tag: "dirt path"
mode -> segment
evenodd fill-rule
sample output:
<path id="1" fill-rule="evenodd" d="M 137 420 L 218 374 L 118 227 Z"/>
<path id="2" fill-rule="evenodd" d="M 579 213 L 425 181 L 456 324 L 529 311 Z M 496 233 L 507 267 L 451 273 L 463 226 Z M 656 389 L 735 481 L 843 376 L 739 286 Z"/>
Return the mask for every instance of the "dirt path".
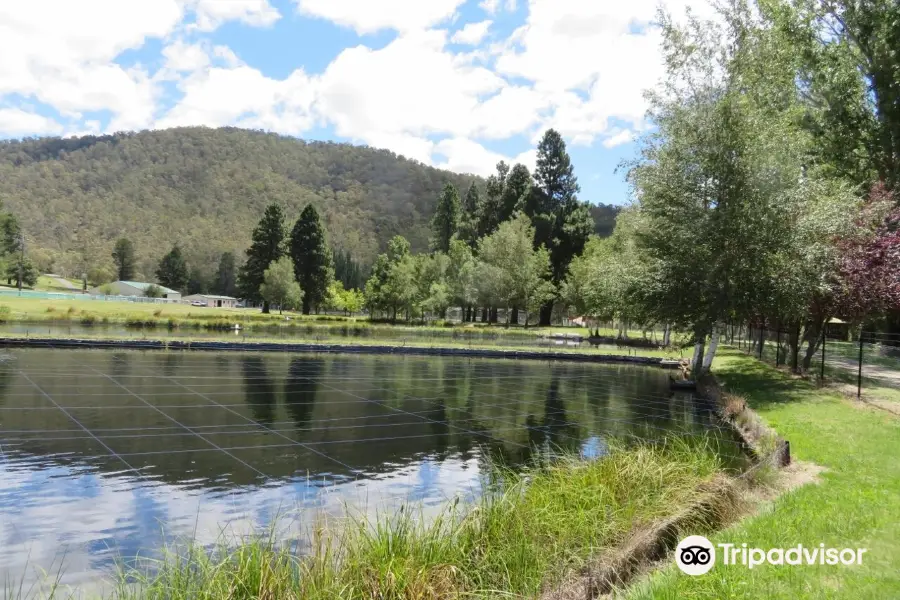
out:
<path id="1" fill-rule="evenodd" d="M 891 387 L 900 388 L 900 371 L 891 369 L 875 364 L 866 364 L 864 359 L 862 372 L 863 377 L 877 380 Z M 826 362 L 829 366 L 847 371 L 856 374 L 858 371 L 858 361 L 842 357 L 834 357 L 832 358 L 826 358 Z"/>
<path id="2" fill-rule="evenodd" d="M 81 291 L 80 288 L 69 281 L 56 275 L 51 274 L 47 274 L 46 276 L 52 278 L 59 286 L 63 288 L 72 290 Z"/>

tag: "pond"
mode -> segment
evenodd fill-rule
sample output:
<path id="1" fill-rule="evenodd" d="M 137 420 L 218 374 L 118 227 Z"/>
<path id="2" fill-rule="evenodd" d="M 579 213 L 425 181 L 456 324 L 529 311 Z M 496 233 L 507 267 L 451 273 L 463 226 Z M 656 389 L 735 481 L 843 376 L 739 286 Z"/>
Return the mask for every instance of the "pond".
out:
<path id="1" fill-rule="evenodd" d="M 228 331 L 187 328 L 168 329 L 164 326 L 144 328 L 110 324 L 96 324 L 86 325 L 74 322 L 28 323 L 12 323 L 0 324 L 0 334 L 9 336 L 52 337 L 97 337 L 145 339 L 187 338 L 196 339 L 231 340 L 243 342 L 265 339 L 304 342 L 338 343 L 358 339 L 394 343 L 443 344 L 538 348 L 576 348 L 582 350 L 597 349 L 605 353 L 629 354 L 629 347 L 610 344 L 590 344 L 586 338 L 554 339 L 542 337 L 522 329 L 505 330 L 502 326 L 490 328 L 448 329 L 377 326 L 355 326 L 351 323 L 320 323 L 312 325 L 296 321 L 282 326 L 254 327 L 236 331 Z M 572 328 L 575 334 L 587 335 L 587 329 Z"/>
<path id="2" fill-rule="evenodd" d="M 202 543 L 212 543 L 226 526 L 240 532 L 259 530 L 285 514 L 298 524 L 351 511 L 370 516 L 412 502 L 434 513 L 453 497 L 476 498 L 488 458 L 515 466 L 527 463 L 538 450 L 561 447 L 590 456 L 603 455 L 609 436 L 662 437 L 672 432 L 709 433 L 727 453 L 736 452 L 732 437 L 716 425 L 707 405 L 689 395 L 669 393 L 668 372 L 650 367 L 467 359 L 383 356 L 85 350 L 20 349 L 4 351 L 0 365 L 0 577 L 33 580 L 38 569 L 63 570 L 65 583 L 96 582 L 118 561 L 149 554 L 174 537 L 195 535 Z"/>

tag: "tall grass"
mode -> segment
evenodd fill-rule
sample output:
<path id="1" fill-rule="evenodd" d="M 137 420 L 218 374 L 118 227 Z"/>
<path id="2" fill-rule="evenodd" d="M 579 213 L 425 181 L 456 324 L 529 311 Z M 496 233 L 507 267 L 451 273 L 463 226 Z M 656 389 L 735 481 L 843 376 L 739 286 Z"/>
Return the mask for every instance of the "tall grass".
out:
<path id="1" fill-rule="evenodd" d="M 351 519 L 349 525 L 335 529 L 320 524 L 311 533 L 311 551 L 301 556 L 276 541 L 276 535 L 222 541 L 210 550 L 189 544 L 167 550 L 160 560 L 123 570 L 113 596 L 120 600 L 164 600 L 191 599 L 404 600 L 465 598 L 531 597 L 556 584 L 600 552 L 621 543 L 630 532 L 676 512 L 696 496 L 698 488 L 721 470 L 721 463 L 707 444 L 673 440 L 660 445 L 617 446 L 603 459 L 586 461 L 576 456 L 563 456 L 522 473 L 496 468 L 487 493 L 471 507 L 454 502 L 438 517 L 428 521 L 409 508 L 376 520 Z"/>

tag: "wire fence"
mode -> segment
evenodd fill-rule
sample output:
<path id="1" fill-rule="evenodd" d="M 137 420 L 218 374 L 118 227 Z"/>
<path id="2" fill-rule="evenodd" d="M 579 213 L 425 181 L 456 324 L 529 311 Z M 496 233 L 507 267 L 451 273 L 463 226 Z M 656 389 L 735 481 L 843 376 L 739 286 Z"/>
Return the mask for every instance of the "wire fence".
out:
<path id="1" fill-rule="evenodd" d="M 724 333 L 725 339 L 734 346 L 766 363 L 806 375 L 816 380 L 820 385 L 827 381 L 854 388 L 857 397 L 861 398 L 865 391 L 900 391 L 900 335 L 851 327 L 843 323 L 829 323 L 820 334 L 813 337 L 791 329 L 747 326 L 729 326 Z"/>

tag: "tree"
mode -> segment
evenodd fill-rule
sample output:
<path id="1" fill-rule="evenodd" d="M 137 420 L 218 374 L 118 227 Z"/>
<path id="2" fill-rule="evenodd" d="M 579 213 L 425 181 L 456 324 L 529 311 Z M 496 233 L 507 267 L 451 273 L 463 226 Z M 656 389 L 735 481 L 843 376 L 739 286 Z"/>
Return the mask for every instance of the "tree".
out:
<path id="1" fill-rule="evenodd" d="M 532 177 L 527 167 L 521 164 L 516 164 L 509 173 L 502 195 L 501 209 L 499 218 L 501 222 L 511 219 L 516 212 L 524 210 L 529 197 L 531 193 L 532 183 Z"/>
<path id="2" fill-rule="evenodd" d="M 295 276 L 304 292 L 302 308 L 303 314 L 310 314 L 312 308 L 324 302 L 327 297 L 328 287 L 333 278 L 332 257 L 318 213 L 312 204 L 307 204 L 292 230 L 289 245 L 290 255 L 293 261 Z"/>
<path id="3" fill-rule="evenodd" d="M 501 224 L 503 198 L 506 187 L 506 179 L 509 173 L 509 167 L 503 160 L 497 164 L 497 174 L 488 177 L 485 188 L 485 196 L 480 206 L 478 217 L 477 235 L 479 239 L 492 233 Z"/>
<path id="4" fill-rule="evenodd" d="M 260 288 L 264 281 L 265 272 L 269 265 L 284 255 L 283 245 L 285 236 L 284 215 L 280 205 L 273 203 L 266 208 L 264 215 L 253 232 L 251 246 L 246 252 L 247 260 L 240 270 L 238 280 L 238 286 L 244 298 L 251 302 L 263 302 L 263 313 L 269 313 L 269 302 L 261 295 Z"/>
<path id="5" fill-rule="evenodd" d="M 499 305 L 506 306 L 508 316 L 513 305 L 525 306 L 527 312 L 535 310 L 555 294 L 555 288 L 549 280 L 550 272 L 550 258 L 546 248 L 533 248 L 534 229 L 525 215 L 520 215 L 515 219 L 501 223 L 496 232 L 480 241 L 479 246 L 478 286 Z"/>
<path id="6" fill-rule="evenodd" d="M 160 286 L 156 284 L 150 284 L 144 291 L 144 296 L 148 298 L 161 298 L 164 296 L 164 292 Z"/>
<path id="7" fill-rule="evenodd" d="M 432 235 L 431 248 L 436 251 L 444 253 L 448 252 L 451 239 L 459 233 L 461 220 L 461 208 L 459 194 L 453 184 L 448 182 L 445 185 L 439 198 L 435 213 L 431 222 Z"/>
<path id="8" fill-rule="evenodd" d="M 479 213 L 481 209 L 481 197 L 477 185 L 474 181 L 470 186 L 467 192 L 463 203 L 459 237 L 468 244 L 470 248 L 474 249 L 477 245 L 479 222 Z"/>
<path id="9" fill-rule="evenodd" d="M 449 260 L 446 275 L 446 280 L 451 301 L 462 307 L 463 311 L 463 320 L 465 321 L 473 304 L 477 301 L 476 268 L 477 264 L 471 249 L 467 243 L 462 240 L 451 240 L 448 256 Z"/>
<path id="10" fill-rule="evenodd" d="M 352 256 L 348 251 L 337 249 L 332 252 L 334 267 L 334 278 L 342 283 L 345 289 L 357 289 L 362 288 L 365 283 L 365 279 L 361 265 Z"/>
<path id="11" fill-rule="evenodd" d="M 577 194 L 580 190 L 564 141 L 559 133 L 550 128 L 544 135 L 538 146 L 537 164 L 533 176 L 535 185 L 524 204 L 525 213 L 529 215 L 536 232 L 534 243 L 536 248 L 543 244 L 549 250 L 551 261 L 551 280 L 554 286 L 560 286 L 565 277 L 572 259 L 581 253 L 595 225 L 587 205 L 577 200 Z M 540 325 L 550 325 L 553 303 L 552 297 L 540 310 Z"/>
<path id="12" fill-rule="evenodd" d="M 784 41 L 781 47 L 795 58 L 787 73 L 796 78 L 798 91 L 804 101 L 805 109 L 803 124 L 816 140 L 815 153 L 837 173 L 866 188 L 878 177 L 889 190 L 895 191 L 900 181 L 900 52 L 900 4 L 893 0 L 760 0 L 759 5 L 765 18 L 764 25 L 771 25 Z"/>
<path id="13" fill-rule="evenodd" d="M 392 321 L 396 321 L 398 311 L 405 310 L 409 311 L 416 297 L 417 287 L 415 283 L 415 267 L 414 260 L 410 253 L 410 244 L 403 236 L 396 236 L 389 241 L 387 252 L 378 256 L 372 270 L 372 274 L 365 287 L 365 300 L 371 311 L 384 311 Z"/>
<path id="14" fill-rule="evenodd" d="M 237 272 L 235 256 L 232 252 L 226 252 L 221 255 L 214 282 L 212 288 L 215 294 L 234 297 L 238 294 L 237 283 Z"/>
<path id="15" fill-rule="evenodd" d="M 188 294 L 207 294 L 210 290 L 210 284 L 209 279 L 204 272 L 195 266 L 196 267 L 191 267 L 186 289 Z"/>
<path id="16" fill-rule="evenodd" d="M 168 254 L 166 254 L 160 262 L 156 272 L 157 280 L 164 286 L 175 290 L 182 291 L 186 288 L 190 277 L 189 270 L 178 244 L 175 244 Z"/>
<path id="17" fill-rule="evenodd" d="M 260 288 L 259 292 L 266 302 L 277 305 L 281 314 L 285 308 L 294 309 L 302 304 L 304 292 L 295 279 L 293 262 L 289 257 L 284 256 L 270 264 L 264 273 L 264 281 Z"/>
<path id="18" fill-rule="evenodd" d="M 116 266 L 117 275 L 117 280 L 122 281 L 134 280 L 136 270 L 136 261 L 134 245 L 128 238 L 120 238 L 115 244 L 112 256 Z"/>
<path id="19" fill-rule="evenodd" d="M 110 268 L 106 266 L 96 266 L 88 269 L 86 273 L 89 284 L 96 287 L 112 282 L 116 276 L 116 273 Z"/>

